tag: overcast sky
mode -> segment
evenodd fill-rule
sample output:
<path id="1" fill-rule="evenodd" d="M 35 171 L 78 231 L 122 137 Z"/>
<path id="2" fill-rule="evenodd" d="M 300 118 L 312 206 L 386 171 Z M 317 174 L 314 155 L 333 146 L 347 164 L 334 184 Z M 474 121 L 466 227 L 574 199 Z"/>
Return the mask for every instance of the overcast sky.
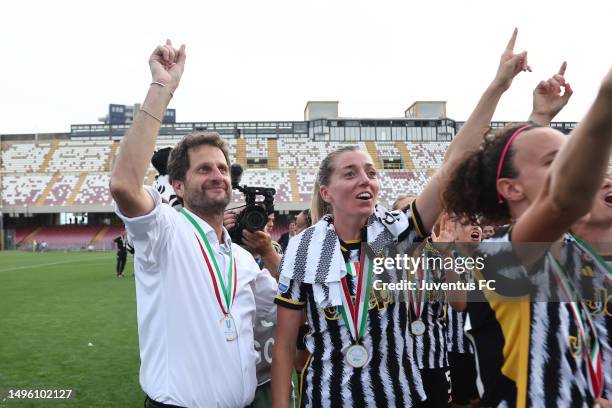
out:
<path id="1" fill-rule="evenodd" d="M 558 120 L 580 120 L 597 92 L 600 80 L 612 65 L 612 1 L 599 1 L 491 1 L 392 1 L 320 0 L 116 1 L 3 1 L 0 19 L 3 64 L 0 70 L 0 133 L 68 132 L 70 124 L 94 123 L 105 114 L 109 103 L 131 104 L 142 101 L 151 79 L 147 59 L 154 46 L 168 38 L 187 45 L 186 72 L 170 106 L 177 109 L 177 121 L 302 120 L 307 100 L 338 100 L 340 117 L 399 117 L 414 100 L 446 100 L 448 117 L 465 121 L 483 90 L 494 76 L 499 57 L 515 25 L 519 30 L 516 51 L 527 50 L 533 73 L 522 73 L 501 101 L 494 120 L 525 120 L 531 108 L 531 93 L 538 81 L 554 74 L 563 59 L 568 61 L 567 79 L 576 92 Z"/>

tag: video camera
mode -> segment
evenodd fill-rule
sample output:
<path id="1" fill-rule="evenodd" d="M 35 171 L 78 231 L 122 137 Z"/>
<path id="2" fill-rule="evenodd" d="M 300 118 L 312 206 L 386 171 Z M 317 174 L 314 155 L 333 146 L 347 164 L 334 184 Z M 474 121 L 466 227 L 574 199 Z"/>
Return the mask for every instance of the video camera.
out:
<path id="1" fill-rule="evenodd" d="M 268 221 L 268 215 L 274 212 L 274 196 L 276 192 L 275 188 L 241 186 L 239 185 L 243 171 L 242 167 L 238 164 L 231 165 L 231 172 L 232 188 L 241 192 L 244 194 L 246 203 L 244 210 L 237 215 L 236 226 L 229 232 L 233 242 L 240 245 L 242 241 L 242 231 L 246 229 L 251 232 L 263 230 Z M 257 196 L 263 196 L 263 201 L 256 201 Z"/>

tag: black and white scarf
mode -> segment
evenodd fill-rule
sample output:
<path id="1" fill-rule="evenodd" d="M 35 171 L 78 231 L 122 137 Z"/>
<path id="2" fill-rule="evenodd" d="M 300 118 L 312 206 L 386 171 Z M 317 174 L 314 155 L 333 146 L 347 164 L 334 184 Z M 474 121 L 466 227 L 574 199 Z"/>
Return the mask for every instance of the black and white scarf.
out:
<path id="1" fill-rule="evenodd" d="M 297 283 L 307 283 L 313 286 L 314 299 L 319 307 L 328 307 L 341 305 L 341 280 L 347 273 L 346 265 L 340 248 L 340 242 L 333 224 L 333 217 L 329 214 L 323 217 L 314 225 L 305 230 L 290 240 L 280 265 L 279 288 L 288 287 L 291 280 Z M 401 253 L 407 250 L 407 245 L 394 246 L 398 241 L 398 237 L 407 231 L 410 223 L 407 214 L 401 211 L 389 211 L 381 206 L 377 205 L 373 214 L 369 217 L 366 225 L 367 229 L 367 243 L 366 248 L 369 257 L 387 256 L 392 246 L 394 253 Z M 401 277 L 397 271 L 387 269 L 388 279 L 397 282 Z M 415 239 L 407 239 L 409 243 Z"/>

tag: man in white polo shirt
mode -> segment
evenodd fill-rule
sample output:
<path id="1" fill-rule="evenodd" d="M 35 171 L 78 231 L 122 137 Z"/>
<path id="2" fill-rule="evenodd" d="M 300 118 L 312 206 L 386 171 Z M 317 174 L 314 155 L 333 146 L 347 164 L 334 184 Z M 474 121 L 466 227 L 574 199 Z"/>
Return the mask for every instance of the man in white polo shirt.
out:
<path id="1" fill-rule="evenodd" d="M 255 314 L 255 280 L 260 271 L 252 256 L 245 250 L 232 243 L 223 225 L 223 212 L 231 197 L 228 147 L 218 134 L 198 133 L 186 136 L 173 150 L 168 163 L 169 178 L 175 191 L 185 202 L 181 213 L 162 202 L 159 192 L 142 186 L 151 159 L 164 112 L 179 83 L 185 64 L 185 46 L 175 49 L 168 40 L 166 45 L 157 47 L 149 59 L 152 76 L 152 83 L 140 110 L 122 141 L 111 177 L 110 186 L 117 213 L 124 222 L 136 249 L 135 263 L 138 327 L 141 363 L 140 383 L 147 396 L 145 406 L 150 407 L 245 407 L 253 401 L 256 385 L 255 367 L 257 356 L 253 343 L 253 318 Z"/>

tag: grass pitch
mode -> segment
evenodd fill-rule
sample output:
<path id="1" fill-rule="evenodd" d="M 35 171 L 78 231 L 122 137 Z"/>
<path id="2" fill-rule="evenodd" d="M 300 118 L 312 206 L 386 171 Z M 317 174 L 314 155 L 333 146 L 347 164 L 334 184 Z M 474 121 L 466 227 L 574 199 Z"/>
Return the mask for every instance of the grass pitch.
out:
<path id="1" fill-rule="evenodd" d="M 139 361 L 133 264 L 133 258 L 129 256 L 123 280 L 115 278 L 115 252 L 60 252 L 34 253 L 5 251 L 0 253 L 0 393 L 0 406 L 15 407 L 143 407 L 144 395 L 138 383 Z M 3 400 L 9 388 L 16 389 L 71 389 L 76 395 L 69 401 L 50 400 L 22 402 Z"/>

